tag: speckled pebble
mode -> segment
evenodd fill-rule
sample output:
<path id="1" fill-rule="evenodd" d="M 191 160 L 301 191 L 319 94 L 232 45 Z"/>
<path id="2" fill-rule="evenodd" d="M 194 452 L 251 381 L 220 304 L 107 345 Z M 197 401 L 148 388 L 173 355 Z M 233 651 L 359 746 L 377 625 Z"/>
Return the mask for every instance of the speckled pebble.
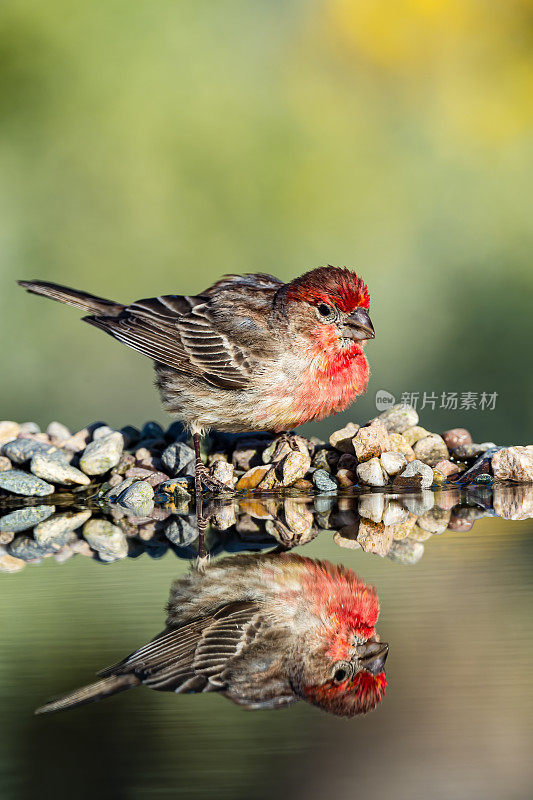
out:
<path id="1" fill-rule="evenodd" d="M 417 425 L 419 419 L 417 411 L 411 406 L 407 404 L 396 404 L 379 415 L 378 418 L 385 426 L 389 432 L 396 433 L 403 433 L 406 429 Z"/>
<path id="2" fill-rule="evenodd" d="M 20 465 L 32 459 L 34 455 L 47 453 L 57 451 L 54 445 L 45 443 L 31 439 L 24 438 L 16 439 L 4 445 L 2 449 L 4 455 L 8 457 L 15 464 Z"/>
<path id="3" fill-rule="evenodd" d="M 174 442 L 165 449 L 161 455 L 161 459 L 170 476 L 177 476 L 185 466 L 195 459 L 195 454 L 193 449 L 183 442 Z"/>
<path id="4" fill-rule="evenodd" d="M 405 455 L 403 453 L 391 451 L 386 451 L 381 455 L 380 460 L 381 464 L 387 475 L 393 477 L 397 474 L 406 466 L 407 462 Z"/>
<path id="5" fill-rule="evenodd" d="M 386 482 L 386 477 L 380 462 L 379 458 L 375 457 L 362 463 L 357 468 L 357 478 L 363 483 L 367 485 L 378 487 L 384 486 Z"/>
<path id="6" fill-rule="evenodd" d="M 0 553 L 0 571 L 7 573 L 12 573 L 17 572 L 24 568 L 26 565 L 25 561 L 19 558 L 13 556 L 7 553 Z"/>
<path id="7" fill-rule="evenodd" d="M 449 453 L 445 443 L 441 436 L 437 434 L 432 434 L 417 441 L 413 446 L 413 450 L 417 459 L 432 467 L 434 467 L 439 461 L 448 459 Z"/>
<path id="8" fill-rule="evenodd" d="M 312 479 L 315 486 L 321 491 L 335 491 L 338 485 L 336 480 L 324 469 L 318 469 L 313 472 Z"/>
<path id="9" fill-rule="evenodd" d="M 11 470 L 0 473 L 0 489 L 11 493 L 28 496 L 46 496 L 54 493 L 54 486 L 35 476 L 19 470 Z"/>
<path id="10" fill-rule="evenodd" d="M 18 533 L 31 528 L 52 515 L 55 511 L 55 506 L 51 505 L 42 505 L 38 506 L 30 506 L 18 509 L 0 518 L 0 531 L 4 531 Z"/>
<path id="11" fill-rule="evenodd" d="M 8 470 L 12 469 L 12 464 L 9 458 L 5 456 L 1 455 L 3 456 L 0 456 L 0 472 L 4 472 Z"/>
<path id="12" fill-rule="evenodd" d="M 393 541 L 387 557 L 394 562 L 403 565 L 413 565 L 419 562 L 424 553 L 424 543 L 406 539 L 405 540 Z"/>
<path id="13" fill-rule="evenodd" d="M 32 459 L 30 466 L 31 472 L 38 477 L 51 482 L 57 485 L 69 486 L 70 485 L 89 485 L 91 481 L 88 476 L 76 468 L 72 466 L 66 461 L 48 454 L 36 454 Z"/>
<path id="14" fill-rule="evenodd" d="M 132 484 L 119 494 L 116 501 L 123 507 L 135 513 L 140 516 L 148 516 L 153 509 L 154 503 L 154 491 L 152 486 L 143 479 Z"/>
<path id="15" fill-rule="evenodd" d="M 86 474 L 91 476 L 104 474 L 119 463 L 123 448 L 123 437 L 118 431 L 105 436 L 101 439 L 89 443 L 85 449 L 80 459 L 80 467 Z"/>
<path id="16" fill-rule="evenodd" d="M 394 478 L 393 485 L 402 488 L 428 488 L 432 485 L 433 479 L 433 469 L 419 460 L 415 460 L 407 464 L 406 468 L 398 475 Z"/>
<path id="17" fill-rule="evenodd" d="M 352 440 L 357 433 L 360 427 L 357 423 L 349 422 L 345 427 L 333 432 L 329 438 L 329 442 L 331 446 L 344 453 L 353 454 L 355 453 L 353 442 Z"/>
<path id="18" fill-rule="evenodd" d="M 424 489 L 418 493 L 410 495 L 406 495 L 403 501 L 406 507 L 410 513 L 415 515 L 418 517 L 433 508 L 434 504 L 434 495 L 432 491 L 428 489 Z"/>
<path id="19" fill-rule="evenodd" d="M 296 480 L 305 476 L 311 464 L 310 456 L 307 452 L 295 451 L 291 451 L 284 459 L 281 463 L 282 478 L 283 486 L 289 486 Z"/>

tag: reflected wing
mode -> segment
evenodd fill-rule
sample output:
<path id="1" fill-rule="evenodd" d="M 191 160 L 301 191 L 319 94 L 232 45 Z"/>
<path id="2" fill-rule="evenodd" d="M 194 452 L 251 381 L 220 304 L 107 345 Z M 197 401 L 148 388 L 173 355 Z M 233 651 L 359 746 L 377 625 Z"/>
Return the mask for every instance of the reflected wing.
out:
<path id="1" fill-rule="evenodd" d="M 237 389 L 247 385 L 254 363 L 244 347 L 230 341 L 228 337 L 218 329 L 212 318 L 207 297 L 201 296 L 193 297 L 169 295 L 137 301 L 127 307 L 117 316 L 96 315 L 85 317 L 85 321 L 105 331 L 121 342 L 154 360 L 185 374 L 202 378 L 209 383 L 220 388 Z"/>
<path id="2" fill-rule="evenodd" d="M 155 689 L 182 692 L 219 690 L 225 686 L 221 676 L 229 660 L 239 653 L 242 648 L 254 640 L 261 625 L 260 605 L 253 602 L 239 602 L 225 605 L 208 617 L 196 620 L 180 628 L 167 630 L 118 664 L 99 673 L 102 677 L 133 673 L 146 685 Z"/>

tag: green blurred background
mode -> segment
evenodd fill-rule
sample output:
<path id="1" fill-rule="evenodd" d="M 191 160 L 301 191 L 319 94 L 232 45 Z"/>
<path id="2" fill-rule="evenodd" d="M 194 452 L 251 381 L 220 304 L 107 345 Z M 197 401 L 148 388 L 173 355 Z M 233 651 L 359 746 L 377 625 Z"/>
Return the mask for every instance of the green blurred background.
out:
<path id="1" fill-rule="evenodd" d="M 499 392 L 495 411 L 422 411 L 422 422 L 434 430 L 466 423 L 478 440 L 533 441 L 532 382 L 527 348 L 531 340 L 532 237 L 530 196 L 533 51 L 530 0 L 350 0 L 182 2 L 178 0 L 5 1 L 0 12 L 0 171 L 0 286 L 2 417 L 46 423 L 55 417 L 76 428 L 98 418 L 116 425 L 164 418 L 152 382 L 150 362 L 79 322 L 75 311 L 24 294 L 14 283 L 16 277 L 55 280 L 123 301 L 164 293 L 196 293 L 225 272 L 268 271 L 286 279 L 325 263 L 354 266 L 369 282 L 377 339 L 368 346 L 372 372 L 369 394 L 342 418 L 366 419 L 375 413 L 374 391 L 448 391 Z"/>

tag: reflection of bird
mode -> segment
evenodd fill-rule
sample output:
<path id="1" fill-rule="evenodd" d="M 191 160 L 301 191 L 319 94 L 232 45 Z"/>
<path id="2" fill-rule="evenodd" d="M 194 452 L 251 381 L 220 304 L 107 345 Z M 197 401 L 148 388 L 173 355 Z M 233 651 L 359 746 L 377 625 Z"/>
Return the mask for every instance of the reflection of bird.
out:
<path id="1" fill-rule="evenodd" d="M 189 575 L 175 582 L 171 589 L 166 629 L 152 641 L 116 665 L 102 672 L 102 680 L 42 706 L 37 713 L 55 711 L 90 702 L 143 683 L 151 688 L 179 692 L 220 692 L 238 704 L 250 709 L 278 708 L 302 699 L 335 714 L 351 716 L 371 710 L 382 699 L 386 685 L 384 665 L 389 645 L 380 643 L 375 630 L 380 605 L 375 590 L 347 568 L 290 554 L 274 555 L 246 554 L 223 559 L 202 569 L 192 569 Z"/>
<path id="2" fill-rule="evenodd" d="M 127 306 L 54 284 L 37 281 L 19 281 L 28 290 L 91 312 L 83 319 L 154 360 L 157 382 L 165 409 L 184 421 L 192 432 L 196 448 L 198 477 L 211 489 L 199 458 L 199 436 L 212 427 L 226 431 L 267 430 L 281 432 L 312 419 L 320 419 L 348 407 L 367 387 L 368 363 L 364 354 L 364 340 L 375 337 L 368 313 L 369 293 L 363 281 L 347 268 L 324 267 L 311 271 L 287 284 L 267 274 L 229 275 L 195 297 L 170 295 L 138 301 Z"/>

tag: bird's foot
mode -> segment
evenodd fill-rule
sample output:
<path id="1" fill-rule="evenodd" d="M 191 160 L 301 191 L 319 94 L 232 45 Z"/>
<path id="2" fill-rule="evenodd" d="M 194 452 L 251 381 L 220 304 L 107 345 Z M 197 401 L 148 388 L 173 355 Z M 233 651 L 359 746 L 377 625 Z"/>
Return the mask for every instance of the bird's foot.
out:
<path id="1" fill-rule="evenodd" d="M 196 468 L 196 486 L 199 486 L 201 492 L 215 493 L 218 494 L 222 492 L 227 493 L 233 492 L 233 489 L 226 484 L 211 475 L 209 468 L 202 464 Z"/>

